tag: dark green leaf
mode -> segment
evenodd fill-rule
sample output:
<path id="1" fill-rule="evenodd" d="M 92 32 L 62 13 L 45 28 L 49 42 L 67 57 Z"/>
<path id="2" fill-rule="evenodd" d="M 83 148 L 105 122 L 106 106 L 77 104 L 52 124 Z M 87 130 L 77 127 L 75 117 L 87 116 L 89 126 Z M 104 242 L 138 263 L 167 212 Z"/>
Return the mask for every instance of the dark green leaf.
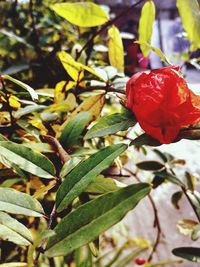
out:
<path id="1" fill-rule="evenodd" d="M 107 135 L 116 133 L 120 131 L 124 131 L 128 129 L 130 127 L 134 126 L 137 122 L 136 118 L 134 117 L 132 113 L 127 111 L 127 112 L 122 113 L 118 113 L 110 115 L 100 118 L 100 120 L 90 129 L 89 130 L 85 136 L 84 139 L 90 139 L 96 137 L 106 136 Z"/>
<path id="2" fill-rule="evenodd" d="M 66 148 L 69 148 L 74 145 L 77 145 L 80 136 L 85 128 L 88 121 L 91 115 L 91 113 L 89 112 L 81 112 L 70 121 L 69 122 L 64 129 L 61 135 L 60 140 L 61 144 Z"/>
<path id="3" fill-rule="evenodd" d="M 178 247 L 180 248 L 176 248 L 172 250 L 172 253 L 176 256 L 186 259 L 190 261 L 200 263 L 200 248 L 194 247 Z"/>
<path id="4" fill-rule="evenodd" d="M 165 167 L 164 165 L 159 162 L 155 161 L 142 161 L 144 162 L 137 163 L 136 166 L 140 169 L 145 170 L 149 170 L 147 171 L 151 170 L 154 171 L 159 170 Z"/>
<path id="5" fill-rule="evenodd" d="M 155 172 L 155 175 L 162 178 L 167 180 L 173 183 L 182 187 L 185 187 L 184 183 L 174 175 L 173 175 L 169 173 L 165 170 L 159 172 Z"/>
<path id="6" fill-rule="evenodd" d="M 159 141 L 150 136 L 145 133 L 144 133 L 133 140 L 130 145 L 140 146 L 143 145 L 155 146 L 159 146 L 161 145 Z"/>
<path id="7" fill-rule="evenodd" d="M 113 160 L 126 150 L 127 146 L 124 144 L 116 144 L 118 145 L 113 145 L 102 149 L 81 163 L 68 174 L 58 190 L 56 198 L 57 211 L 59 212 L 66 208 L 68 204 L 72 202 L 76 197 L 80 195 L 95 178 L 98 175 L 104 170 L 108 168 L 112 164 Z"/>
<path id="8" fill-rule="evenodd" d="M 165 178 L 157 176 L 156 174 L 153 178 L 152 183 L 153 184 L 152 188 L 154 189 L 161 185 L 161 184 L 165 182 Z"/>
<path id="9" fill-rule="evenodd" d="M 75 157 L 73 158 L 72 158 L 64 164 L 62 168 L 60 173 L 60 177 L 63 178 L 73 169 L 80 163 L 83 159 L 79 157 Z"/>
<path id="10" fill-rule="evenodd" d="M 128 186 L 117 191 L 105 194 L 81 206 L 62 219 L 61 221 L 55 228 L 56 235 L 50 238 L 47 247 L 46 255 L 50 257 L 58 256 L 62 255 L 66 255 L 77 248 L 82 246 L 92 241 L 100 234 L 122 219 L 128 211 L 134 208 L 140 200 L 146 196 L 150 191 L 150 185 L 141 183 Z"/>
<path id="11" fill-rule="evenodd" d="M 31 244 L 33 242 L 33 238 L 30 231 L 22 224 L 15 219 L 13 218 L 9 215 L 5 213 L 0 211 L 0 239 L 7 240 L 14 243 L 19 245 L 23 245 L 27 246 Z"/>
<path id="12" fill-rule="evenodd" d="M 178 191 L 176 192 L 172 195 L 171 200 L 172 203 L 176 209 L 179 209 L 179 201 L 181 200 L 183 193 L 182 191 Z"/>
<path id="13" fill-rule="evenodd" d="M 49 179 L 54 177 L 55 171 L 55 169 L 52 163 L 48 159 L 48 158 L 41 154 L 36 152 L 33 150 L 23 145 L 14 143 L 9 141 L 3 141 L 1 142 L 0 143 L 0 155 L 10 162 L 16 165 L 21 169 L 28 172 L 40 177 Z M 0 161 L 3 163 L 1 158 L 0 156 Z"/>
<path id="14" fill-rule="evenodd" d="M 165 164 L 168 160 L 167 155 L 159 150 L 157 149 L 153 149 L 154 152 L 158 155 L 160 159 L 162 159 Z"/>
<path id="15" fill-rule="evenodd" d="M 0 210 L 3 211 L 14 214 L 20 214 L 30 216 L 39 217 L 43 215 L 44 213 L 43 209 L 40 203 L 35 199 L 29 195 L 24 193 L 19 192 L 16 190 L 9 188 L 4 188 L 0 187 Z"/>

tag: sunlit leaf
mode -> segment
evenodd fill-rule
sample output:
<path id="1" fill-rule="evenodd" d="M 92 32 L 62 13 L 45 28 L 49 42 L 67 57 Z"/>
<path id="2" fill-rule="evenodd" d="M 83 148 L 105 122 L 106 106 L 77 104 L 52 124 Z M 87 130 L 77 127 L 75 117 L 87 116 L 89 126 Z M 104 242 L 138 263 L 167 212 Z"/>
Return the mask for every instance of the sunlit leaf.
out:
<path id="1" fill-rule="evenodd" d="M 92 241 L 100 234 L 122 219 L 128 211 L 132 209 L 136 206 L 138 202 L 148 194 L 150 190 L 150 186 L 147 184 L 136 184 L 121 189 L 114 192 L 108 193 L 85 204 L 81 206 L 61 220 L 61 221 L 54 229 L 56 235 L 50 238 L 47 247 L 46 256 L 52 257 L 62 255 L 66 255 L 77 248 Z"/>
<path id="2" fill-rule="evenodd" d="M 122 41 L 119 30 L 118 29 L 116 26 L 112 25 L 112 26 L 108 31 L 109 40 L 108 45 L 108 52 L 110 64 L 114 67 L 121 73 L 125 72 L 124 71 L 124 50 Z"/>
<path id="3" fill-rule="evenodd" d="M 92 27 L 96 26 L 101 25 L 108 21 L 108 16 L 106 12 L 98 5 L 94 3 L 90 2 L 79 2 L 75 3 L 58 3 L 51 6 L 52 9 L 60 16 L 64 18 L 73 24 L 74 24 L 81 27 Z"/>
<path id="4" fill-rule="evenodd" d="M 200 8 L 197 0 L 176 0 L 177 7 L 182 21 L 183 27 L 187 33 L 188 37 L 188 38 L 192 43 L 192 47 L 191 45 L 192 50 L 194 50 L 198 48 L 200 48 Z"/>
<path id="5" fill-rule="evenodd" d="M 0 239 L 6 240 L 14 243 L 19 245 L 23 245 L 27 246 L 31 244 L 33 242 L 33 238 L 30 231 L 22 224 L 15 219 L 13 218 L 9 215 L 5 213 L 0 211 Z"/>
<path id="6" fill-rule="evenodd" d="M 14 214 L 19 214 L 36 217 L 41 217 L 44 213 L 43 209 L 40 203 L 35 199 L 29 195 L 24 193 L 19 192 L 16 190 L 9 188 L 1 188 L 0 186 L 0 210 L 3 211 Z"/>
<path id="7" fill-rule="evenodd" d="M 54 166 L 53 165 L 49 159 L 43 155 L 37 152 L 36 152 L 30 148 L 23 146 L 25 145 L 18 144 L 8 141 L 4 141 L 0 142 L 0 155 L 4 157 L 10 162 L 17 165 L 17 166 L 23 170 L 31 173 L 37 176 L 44 178 L 51 179 L 49 178 L 54 178 L 55 170 Z"/>
<path id="8" fill-rule="evenodd" d="M 3 75 L 3 78 L 9 80 L 14 83 L 26 90 L 28 91 L 31 96 L 33 100 L 37 100 L 38 98 L 38 96 L 34 89 L 28 85 L 8 75 Z"/>
<path id="9" fill-rule="evenodd" d="M 144 42 L 150 45 L 151 43 L 152 32 L 154 20 L 155 20 L 155 6 L 153 1 L 147 1 L 142 8 L 141 15 L 139 22 L 139 40 L 142 44 L 142 42 Z M 147 57 L 149 54 L 151 49 L 152 48 L 145 45 L 141 44 L 140 47 L 144 57 Z"/>

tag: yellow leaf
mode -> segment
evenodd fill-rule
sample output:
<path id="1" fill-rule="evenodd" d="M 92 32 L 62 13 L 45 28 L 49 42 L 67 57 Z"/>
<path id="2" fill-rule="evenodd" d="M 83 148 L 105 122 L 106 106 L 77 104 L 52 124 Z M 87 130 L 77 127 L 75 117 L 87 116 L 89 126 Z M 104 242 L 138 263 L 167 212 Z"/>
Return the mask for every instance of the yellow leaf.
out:
<path id="1" fill-rule="evenodd" d="M 75 3 L 58 3 L 51 6 L 51 10 L 52 9 L 60 16 L 64 18 L 73 24 L 74 24 L 81 27 L 92 27 L 101 25 L 108 21 L 108 16 L 106 12 L 98 5 L 94 3 L 90 2 L 79 2 Z"/>
<path id="2" fill-rule="evenodd" d="M 76 110 L 72 112 L 72 113 L 65 122 L 61 125 L 58 133 L 56 134 L 59 135 L 60 133 L 65 127 L 69 121 L 70 120 L 75 117 L 78 113 L 88 111 L 91 113 L 90 117 L 88 121 L 88 124 L 92 121 L 97 119 L 99 116 L 104 105 L 105 99 L 105 95 L 103 94 L 100 94 L 96 95 L 89 97 L 82 102 L 77 108 Z"/>
<path id="3" fill-rule="evenodd" d="M 67 99 L 57 103 L 50 105 L 48 109 L 45 111 L 50 112 L 67 112 L 74 109 L 76 105 L 76 99 L 74 95 L 75 94 L 69 93 L 67 97 Z"/>
<path id="4" fill-rule="evenodd" d="M 200 48 L 200 8 L 197 0 L 177 0 L 176 2 L 177 6 L 182 22 L 184 30 L 187 32 L 188 38 L 192 43 L 191 49 L 194 50 L 198 48 Z"/>
<path id="5" fill-rule="evenodd" d="M 124 71 L 124 50 L 122 40 L 120 36 L 120 32 L 119 32 L 118 28 L 113 25 L 112 26 L 108 31 L 109 39 L 108 48 L 108 52 L 110 64 L 114 67 L 121 73 L 125 72 Z"/>
<path id="6" fill-rule="evenodd" d="M 90 67 L 86 66 L 81 63 L 75 61 L 71 55 L 70 55 L 64 51 L 60 51 L 62 52 L 58 52 L 58 56 L 62 64 L 66 71 L 69 75 L 74 81 L 78 82 L 82 80 L 84 75 L 84 70 L 88 71 L 90 73 L 95 76 L 99 79 L 103 81 L 105 80 L 100 76 Z"/>
<path id="7" fill-rule="evenodd" d="M 54 93 L 54 97 L 55 103 L 58 103 L 63 101 L 66 97 L 65 92 L 66 94 L 66 91 L 70 90 L 75 84 L 75 82 L 71 81 L 62 81 L 58 83 L 57 82 Z"/>
<path id="8" fill-rule="evenodd" d="M 48 131 L 44 125 L 43 125 L 42 121 L 38 118 L 34 118 L 34 119 L 29 120 L 29 123 L 36 128 L 39 129 L 41 134 L 44 135 L 48 133 Z"/>
<path id="9" fill-rule="evenodd" d="M 21 103 L 19 102 L 19 98 L 15 97 L 17 96 L 11 95 L 9 98 L 9 105 L 14 108 L 20 108 L 21 107 Z"/>
<path id="10" fill-rule="evenodd" d="M 44 185 L 38 189 L 36 191 L 33 196 L 33 197 L 37 199 L 38 198 L 48 193 L 48 191 L 52 189 L 56 184 L 56 181 L 54 180 L 50 182 L 49 183 L 47 186 Z"/>
<path id="11" fill-rule="evenodd" d="M 141 16 L 139 22 L 139 40 L 141 43 L 144 42 L 149 44 L 150 46 L 151 42 L 152 32 L 154 20 L 155 20 L 155 6 L 153 1 L 147 1 L 142 8 Z M 147 46 L 142 44 L 140 47 L 144 57 L 147 57 L 149 55 L 151 48 L 150 48 Z"/>

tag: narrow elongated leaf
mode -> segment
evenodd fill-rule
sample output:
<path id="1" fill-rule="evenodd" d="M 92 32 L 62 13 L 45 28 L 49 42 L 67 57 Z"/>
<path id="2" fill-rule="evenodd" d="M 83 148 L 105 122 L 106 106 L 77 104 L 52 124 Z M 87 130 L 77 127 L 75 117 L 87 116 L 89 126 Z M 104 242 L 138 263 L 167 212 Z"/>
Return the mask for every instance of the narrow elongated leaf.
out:
<path id="1" fill-rule="evenodd" d="M 141 248 L 131 251 L 128 255 L 124 256 L 125 257 L 116 262 L 112 265 L 114 267 L 122 267 L 126 266 L 132 261 L 133 261 L 134 258 L 146 250 L 147 250 L 147 246 L 146 248 Z M 111 266 L 107 266 L 110 267 L 111 267 Z"/>
<path id="2" fill-rule="evenodd" d="M 178 247 L 180 248 L 176 248 L 172 250 L 172 253 L 176 256 L 183 258 L 190 261 L 200 263 L 200 248 L 194 247 Z"/>
<path id="3" fill-rule="evenodd" d="M 0 264 L 0 267 L 28 267 L 27 263 L 17 262 L 8 262 L 10 263 Z"/>
<path id="4" fill-rule="evenodd" d="M 142 8 L 142 12 L 141 15 L 139 22 L 139 41 L 142 42 L 148 43 L 150 46 L 151 42 L 152 32 L 154 20 L 155 20 L 155 6 L 153 1 L 147 1 Z M 145 58 L 146 57 L 150 54 L 151 48 L 147 46 L 141 44 L 141 46 L 140 47 Z"/>
<path id="5" fill-rule="evenodd" d="M 109 39 L 108 48 L 108 52 L 110 64 L 114 67 L 121 73 L 125 72 L 124 71 L 124 50 L 122 40 L 118 28 L 113 25 L 112 26 L 108 31 Z"/>
<path id="6" fill-rule="evenodd" d="M 14 243 L 19 245 L 23 245 L 27 246 L 31 244 L 33 242 L 33 238 L 30 231 L 22 224 L 15 219 L 13 218 L 9 215 L 5 213 L 0 211 L 0 239 L 7 240 Z"/>
<path id="7" fill-rule="evenodd" d="M 92 241 L 100 234 L 121 220 L 129 210 L 133 209 L 141 199 L 145 197 L 150 191 L 150 185 L 141 183 L 139 184 L 131 185 L 121 189 L 114 192 L 108 193 L 89 202 L 81 206 L 62 219 L 60 223 L 55 228 L 56 235 L 50 238 L 47 247 L 46 255 L 50 257 L 58 256 L 62 255 L 66 255 L 72 251 Z"/>
<path id="8" fill-rule="evenodd" d="M 72 158 L 66 162 L 65 163 L 62 168 L 60 173 L 60 177 L 63 178 L 73 169 L 77 166 L 75 165 L 78 165 L 83 159 L 79 157 L 76 157 Z"/>
<path id="9" fill-rule="evenodd" d="M 106 136 L 107 135 L 116 133 L 120 131 L 124 131 L 128 129 L 130 127 L 134 126 L 137 122 L 135 118 L 135 116 L 134 118 L 131 112 L 131 114 L 127 112 L 128 113 L 118 113 L 110 115 L 100 118 L 98 122 L 90 129 L 88 131 L 84 138 L 85 139 L 90 139 L 96 137 Z"/>
<path id="10" fill-rule="evenodd" d="M 19 192 L 16 190 L 9 188 L 1 188 L 0 186 L 0 210 L 3 211 L 14 214 L 18 214 L 36 217 L 41 217 L 44 213 L 43 209 L 40 203 L 35 199 L 29 195 L 24 193 Z"/>
<path id="11" fill-rule="evenodd" d="M 77 144 L 83 131 L 84 130 L 89 119 L 91 114 L 90 112 L 81 112 L 70 121 L 69 122 L 64 129 L 61 135 L 60 140 L 61 144 L 66 148 L 69 148 L 74 145 Z"/>
<path id="12" fill-rule="evenodd" d="M 3 141 L 1 142 L 0 143 L 0 155 L 4 157 L 10 162 L 16 165 L 23 170 L 24 170 L 40 177 L 49 179 L 54 177 L 55 171 L 53 164 L 48 159 L 48 158 L 41 154 L 23 145 L 14 143 L 9 141 Z M 1 158 L 0 156 L 0 160 L 1 162 Z"/>
<path id="13" fill-rule="evenodd" d="M 81 27 L 92 27 L 96 26 L 101 25 L 108 21 L 108 16 L 106 12 L 98 5 L 91 2 L 78 2 L 76 3 L 58 3 L 51 6 L 52 9 L 60 16 L 64 18 L 73 24 L 74 24 Z"/>
<path id="14" fill-rule="evenodd" d="M 108 168 L 112 164 L 113 160 L 126 150 L 127 146 L 124 144 L 116 144 L 118 145 L 113 145 L 102 149 L 81 163 L 68 174 L 58 190 L 56 198 L 57 211 L 59 212 L 66 208 L 68 204 L 83 192 L 87 187 L 95 178 L 98 175 L 104 170 Z"/>
<path id="15" fill-rule="evenodd" d="M 33 100 L 37 100 L 38 98 L 38 96 L 34 89 L 28 85 L 8 75 L 3 75 L 3 78 L 9 80 L 14 83 L 18 85 L 28 91 L 31 96 Z"/>
<path id="16" fill-rule="evenodd" d="M 193 44 L 192 47 L 193 50 L 200 47 L 200 8 L 197 0 L 176 0 L 177 7 L 182 21 L 183 27 L 187 33 L 189 39 L 192 43 Z"/>
<path id="17" fill-rule="evenodd" d="M 75 117 L 75 116 L 81 112 L 86 112 L 86 111 L 91 113 L 91 115 L 89 119 L 88 124 L 98 118 L 104 105 L 105 99 L 105 95 L 103 94 L 99 94 L 97 95 L 91 96 L 84 100 L 72 113 L 69 117 L 61 126 L 59 130 L 59 131 L 63 131 L 63 130 L 70 120 Z"/>
<path id="18" fill-rule="evenodd" d="M 58 53 L 58 56 L 63 66 L 67 72 L 74 81 L 80 81 L 83 77 L 83 71 L 85 70 L 90 73 L 94 76 L 96 76 L 99 80 L 104 81 L 104 79 L 95 72 L 92 68 L 74 60 L 74 58 L 69 54 L 64 51 L 62 51 Z"/>
<path id="19" fill-rule="evenodd" d="M 162 163 L 161 163 L 157 161 L 142 161 L 144 162 L 137 163 L 136 166 L 141 169 L 144 170 L 148 170 L 157 171 L 165 167 L 164 166 Z"/>
<path id="20" fill-rule="evenodd" d="M 145 133 L 137 137 L 132 141 L 130 145 L 140 146 L 143 145 L 155 146 L 159 146 L 161 145 L 159 141 L 150 136 Z"/>

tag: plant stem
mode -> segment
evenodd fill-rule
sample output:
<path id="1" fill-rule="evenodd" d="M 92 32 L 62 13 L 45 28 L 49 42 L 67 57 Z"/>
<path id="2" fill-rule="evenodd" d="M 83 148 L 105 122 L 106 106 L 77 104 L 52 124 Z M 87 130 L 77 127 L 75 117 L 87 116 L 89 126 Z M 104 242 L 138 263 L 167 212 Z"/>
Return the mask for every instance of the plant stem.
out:
<path id="1" fill-rule="evenodd" d="M 153 255 L 156 251 L 157 247 L 158 247 L 161 235 L 161 229 L 160 220 L 158 214 L 157 208 L 155 203 L 151 195 L 148 195 L 148 198 L 151 204 L 154 214 L 154 221 L 153 226 L 157 228 L 157 232 L 156 239 L 151 252 L 149 256 L 147 261 L 150 262 L 152 259 Z M 128 172 L 139 182 L 141 182 L 139 178 L 136 173 L 134 173 L 128 169 L 127 168 L 123 168 L 124 170 Z"/>
<path id="2" fill-rule="evenodd" d="M 83 51 L 92 43 L 96 36 L 100 35 L 101 34 L 110 26 L 118 21 L 121 17 L 126 16 L 128 15 L 126 14 L 133 10 L 132 9 L 140 4 L 146 0 L 139 0 L 138 2 L 128 7 L 124 10 L 121 13 L 111 20 L 110 20 L 102 26 L 99 30 L 94 33 L 91 37 L 85 44 L 79 52 L 77 52 L 76 59 L 77 60 L 79 59 Z"/>

